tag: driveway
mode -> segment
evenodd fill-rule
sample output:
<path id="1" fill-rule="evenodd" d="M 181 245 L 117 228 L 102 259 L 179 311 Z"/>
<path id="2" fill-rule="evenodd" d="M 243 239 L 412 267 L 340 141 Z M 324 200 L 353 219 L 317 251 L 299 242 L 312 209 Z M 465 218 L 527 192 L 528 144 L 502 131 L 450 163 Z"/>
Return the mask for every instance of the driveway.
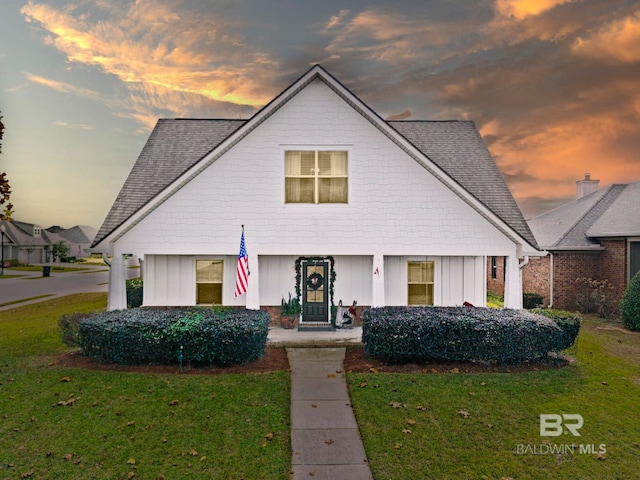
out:
<path id="1" fill-rule="evenodd" d="M 50 299 L 54 296 L 63 296 L 77 293 L 108 292 L 108 280 L 109 268 L 105 266 L 78 264 L 59 264 L 59 266 L 85 268 L 88 269 L 76 272 L 59 272 L 52 269 L 49 277 L 43 277 L 42 270 L 35 272 L 27 272 L 4 268 L 5 276 L 19 275 L 19 277 L 9 278 L 0 278 L 0 305 L 9 302 L 14 302 L 41 295 L 52 295 L 45 297 L 12 304 L 0 307 L 0 311 L 28 304 Z M 127 278 L 135 278 L 140 276 L 139 268 L 127 268 Z M 46 265 L 57 266 L 55 263 Z"/>

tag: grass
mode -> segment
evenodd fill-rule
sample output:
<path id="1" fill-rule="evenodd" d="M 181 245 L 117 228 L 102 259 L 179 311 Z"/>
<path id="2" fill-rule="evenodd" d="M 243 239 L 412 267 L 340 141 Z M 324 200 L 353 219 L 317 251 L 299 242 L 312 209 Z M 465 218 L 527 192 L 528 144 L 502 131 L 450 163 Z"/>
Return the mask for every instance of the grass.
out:
<path id="1" fill-rule="evenodd" d="M 486 305 L 489 308 L 503 308 L 504 306 L 504 297 L 500 295 L 496 294 L 492 292 L 487 292 L 487 296 Z"/>
<path id="2" fill-rule="evenodd" d="M 56 357 L 65 351 L 57 332 L 57 319 L 64 313 L 103 310 L 106 304 L 106 294 L 100 293 L 70 296 L 0 312 L 0 478 L 63 478 L 67 479 L 158 478 L 217 478 L 274 479 L 287 478 L 290 466 L 289 379 L 287 371 L 260 375 L 170 375 L 91 371 L 56 366 Z"/>
<path id="3" fill-rule="evenodd" d="M 53 296 L 53 294 L 42 294 L 44 295 L 39 295 L 11 301 L 2 303 L 0 303 L 0 307 L 3 307 L 25 302 L 42 298 Z"/>
<path id="4" fill-rule="evenodd" d="M 640 456 L 640 424 L 636 415 L 640 393 L 640 334 L 628 332 L 616 325 L 590 319 L 585 322 L 576 349 L 577 363 L 565 368 L 541 371 L 486 374 L 350 374 L 348 378 L 354 408 L 374 477 L 388 479 L 422 478 L 427 479 L 498 478 L 535 479 L 606 479 L 635 477 Z M 584 417 L 584 425 L 580 430 L 581 436 L 540 437 L 539 414 L 577 413 Z M 548 443 L 556 445 L 576 445 L 574 454 L 518 454 L 518 445 L 536 445 L 539 453 Z M 596 454 L 602 444 L 606 450 L 605 455 L 579 454 L 579 445 L 594 445 Z"/>
<path id="5" fill-rule="evenodd" d="M 87 267 L 78 267 L 56 266 L 52 266 L 51 269 L 52 272 L 74 272 L 92 270 Z M 26 265 L 24 266 L 10 267 L 6 269 L 13 271 L 42 272 L 42 266 L 30 265 Z"/>

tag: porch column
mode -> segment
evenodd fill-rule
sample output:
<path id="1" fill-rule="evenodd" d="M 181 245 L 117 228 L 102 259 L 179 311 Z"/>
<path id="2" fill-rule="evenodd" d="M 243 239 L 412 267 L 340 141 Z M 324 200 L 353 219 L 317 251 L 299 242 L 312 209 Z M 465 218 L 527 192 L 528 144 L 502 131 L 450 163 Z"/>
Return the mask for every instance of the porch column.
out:
<path id="1" fill-rule="evenodd" d="M 257 254 L 249 254 L 248 258 L 249 266 L 249 270 L 248 285 L 246 295 L 246 308 L 252 310 L 260 310 L 260 296 L 259 265 L 259 258 Z"/>
<path id="2" fill-rule="evenodd" d="M 108 301 L 108 310 L 121 310 L 127 308 L 126 287 L 126 278 L 125 259 L 122 254 L 114 254 L 111 263 L 109 274 Z"/>
<path id="3" fill-rule="evenodd" d="M 504 302 L 504 307 L 507 308 L 520 309 L 523 307 L 522 300 L 522 277 L 517 256 L 514 255 L 506 257 L 506 262 Z"/>
<path id="4" fill-rule="evenodd" d="M 384 256 L 381 254 L 373 254 L 373 263 L 372 296 L 372 308 L 381 307 L 385 306 L 385 286 L 384 263 Z"/>

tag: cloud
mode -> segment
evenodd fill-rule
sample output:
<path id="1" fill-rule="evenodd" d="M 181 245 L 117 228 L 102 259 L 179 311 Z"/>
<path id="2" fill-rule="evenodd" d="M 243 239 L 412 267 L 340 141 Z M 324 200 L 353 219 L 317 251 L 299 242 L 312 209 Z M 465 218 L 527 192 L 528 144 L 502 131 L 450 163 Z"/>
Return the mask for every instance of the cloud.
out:
<path id="1" fill-rule="evenodd" d="M 612 21 L 603 26 L 596 33 L 585 38 L 579 37 L 576 39 L 571 48 L 572 53 L 589 57 L 610 61 L 616 60 L 620 62 L 629 63 L 640 62 L 640 11 L 621 19 Z"/>
<path id="2" fill-rule="evenodd" d="M 27 79 L 32 82 L 54 89 L 60 92 L 70 93 L 94 100 L 103 100 L 100 94 L 95 91 L 63 82 L 46 78 L 38 75 L 32 74 L 28 72 L 23 72 Z"/>
<path id="3" fill-rule="evenodd" d="M 512 17 L 519 20 L 545 12 L 559 5 L 573 1 L 571 0 L 496 0 L 495 5 L 495 9 L 501 16 L 508 17 Z"/>
<path id="4" fill-rule="evenodd" d="M 259 48 L 248 46 L 240 34 L 236 33 L 238 25 L 215 16 L 183 8 L 179 13 L 170 5 L 157 0 L 141 0 L 134 2 L 103 2 L 72 4 L 60 8 L 30 1 L 21 10 L 27 22 L 36 25 L 48 33 L 44 40 L 65 55 L 70 63 L 91 66 L 116 77 L 135 95 L 145 94 L 145 102 L 154 96 L 153 104 L 177 115 L 189 114 L 191 103 L 202 103 L 197 97 L 223 104 L 254 107 L 261 106 L 272 98 L 274 91 L 268 80 L 279 65 L 269 54 Z M 149 110 L 140 115 L 135 112 L 130 115 L 148 124 L 146 117 L 155 115 Z M 171 103 L 178 98 L 184 100 L 178 104 Z M 139 102 L 132 109 L 141 107 Z"/>
<path id="5" fill-rule="evenodd" d="M 66 122 L 59 120 L 54 122 L 53 123 L 54 126 L 64 127 L 74 129 L 92 130 L 96 128 L 92 125 L 86 124 L 70 124 Z"/>
<path id="6" fill-rule="evenodd" d="M 405 120 L 411 118 L 413 115 L 410 109 L 407 109 L 402 112 L 398 114 L 394 114 L 390 115 L 385 119 L 388 121 L 401 120 Z"/>
<path id="7" fill-rule="evenodd" d="M 324 27 L 322 31 L 324 33 L 328 33 L 335 28 L 343 25 L 346 17 L 350 14 L 350 10 L 343 9 L 345 10 L 340 10 L 339 14 L 331 17 Z"/>
<path id="8" fill-rule="evenodd" d="M 374 9 L 370 9 L 352 15 L 347 19 L 348 11 L 342 10 L 338 16 L 332 17 L 322 32 L 334 35 L 324 51 L 329 55 L 335 55 L 341 58 L 346 54 L 359 57 L 368 61 L 374 60 L 390 64 L 398 64 L 427 56 L 437 46 L 443 46 L 450 42 L 455 33 L 446 27 L 444 23 L 433 21 L 429 22 L 419 17 Z M 428 45 L 432 50 L 427 49 Z"/>

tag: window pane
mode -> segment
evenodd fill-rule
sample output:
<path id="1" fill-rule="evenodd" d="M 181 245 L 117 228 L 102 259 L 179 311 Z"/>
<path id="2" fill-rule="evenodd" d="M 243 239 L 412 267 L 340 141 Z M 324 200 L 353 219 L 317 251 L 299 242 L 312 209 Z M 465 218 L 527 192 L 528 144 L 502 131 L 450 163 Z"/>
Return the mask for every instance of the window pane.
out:
<path id="1" fill-rule="evenodd" d="M 348 195 L 347 196 L 348 184 L 348 178 L 321 178 L 319 181 L 319 203 L 347 203 Z"/>
<path id="2" fill-rule="evenodd" d="M 315 203 L 314 194 L 314 186 L 315 180 L 312 178 L 285 178 L 285 199 L 286 203 Z"/>
<path id="3" fill-rule="evenodd" d="M 299 176 L 301 172 L 300 169 L 300 152 L 296 151 L 287 151 L 285 154 L 285 176 Z"/>
<path id="4" fill-rule="evenodd" d="M 347 152 L 322 152 L 322 151 L 318 153 L 318 161 L 319 175 L 324 176 L 347 176 Z"/>
<path id="5" fill-rule="evenodd" d="M 215 304 L 219 305 L 222 304 L 222 284 L 212 283 L 203 283 L 197 285 L 197 304 Z"/>
<path id="6" fill-rule="evenodd" d="M 287 151 L 285 154 L 285 176 L 311 176 L 315 175 L 315 151 Z"/>
<path id="7" fill-rule="evenodd" d="M 433 305 L 433 284 L 410 284 L 408 287 L 409 296 L 408 294 L 408 305 Z"/>
<path id="8" fill-rule="evenodd" d="M 214 282 L 221 283 L 222 281 L 223 264 L 222 260 L 205 260 L 203 261 L 201 260 L 196 262 L 196 280 L 198 283 L 203 282 Z"/>
<path id="9" fill-rule="evenodd" d="M 408 300 L 409 305 L 427 305 L 427 292 L 426 285 L 422 284 L 410 284 L 408 289 L 409 293 Z"/>

